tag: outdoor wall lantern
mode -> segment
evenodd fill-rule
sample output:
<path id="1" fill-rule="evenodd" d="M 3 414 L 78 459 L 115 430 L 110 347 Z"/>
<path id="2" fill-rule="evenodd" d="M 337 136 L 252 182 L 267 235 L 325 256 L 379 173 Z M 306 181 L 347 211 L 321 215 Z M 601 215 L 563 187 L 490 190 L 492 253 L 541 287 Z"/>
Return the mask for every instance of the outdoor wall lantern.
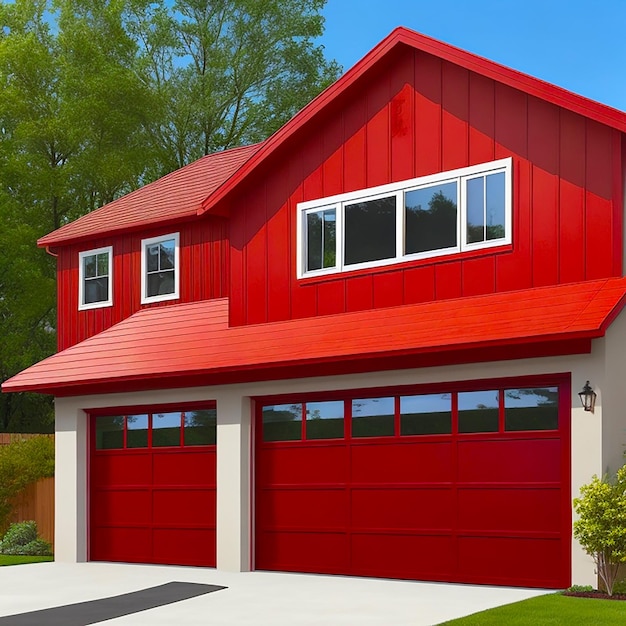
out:
<path id="1" fill-rule="evenodd" d="M 594 412 L 595 403 L 597 394 L 594 391 L 587 380 L 582 390 L 578 394 L 580 398 L 585 411 Z"/>

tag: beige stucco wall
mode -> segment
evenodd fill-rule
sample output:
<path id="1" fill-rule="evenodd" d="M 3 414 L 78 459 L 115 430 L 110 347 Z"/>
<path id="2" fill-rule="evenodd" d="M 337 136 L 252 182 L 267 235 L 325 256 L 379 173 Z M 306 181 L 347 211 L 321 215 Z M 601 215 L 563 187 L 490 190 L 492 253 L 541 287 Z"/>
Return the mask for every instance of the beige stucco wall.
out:
<path id="1" fill-rule="evenodd" d="M 210 400 L 217 400 L 217 567 L 224 570 L 245 571 L 252 567 L 252 443 L 251 398 L 276 394 L 432 383 L 545 374 L 570 373 L 572 385 L 571 444 L 572 460 L 571 489 L 573 498 L 591 476 L 619 466 L 625 437 L 622 415 L 626 406 L 626 382 L 621 380 L 626 364 L 626 315 L 622 314 L 603 339 L 594 341 L 592 353 L 587 355 L 510 361 L 364 374 L 223 386 L 64 398 L 56 399 L 57 448 L 56 557 L 59 561 L 84 561 L 87 557 L 87 434 L 85 410 L 110 406 L 126 406 Z M 572 547 L 572 583 L 596 585 L 593 562 L 574 541 Z M 577 393 L 588 378 L 598 394 L 595 413 L 583 412 Z"/>

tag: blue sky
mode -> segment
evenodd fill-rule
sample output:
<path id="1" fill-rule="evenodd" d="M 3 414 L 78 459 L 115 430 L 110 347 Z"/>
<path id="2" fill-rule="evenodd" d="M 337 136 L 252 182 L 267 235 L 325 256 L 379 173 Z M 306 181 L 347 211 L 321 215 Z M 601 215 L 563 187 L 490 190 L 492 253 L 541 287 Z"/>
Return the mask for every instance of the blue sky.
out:
<path id="1" fill-rule="evenodd" d="M 325 47 L 327 58 L 334 58 L 347 70 L 397 26 L 404 26 L 614 107 L 626 112 L 626 0 L 348 0 L 328 0 L 323 12 L 326 19 L 324 36 L 318 41 Z"/>

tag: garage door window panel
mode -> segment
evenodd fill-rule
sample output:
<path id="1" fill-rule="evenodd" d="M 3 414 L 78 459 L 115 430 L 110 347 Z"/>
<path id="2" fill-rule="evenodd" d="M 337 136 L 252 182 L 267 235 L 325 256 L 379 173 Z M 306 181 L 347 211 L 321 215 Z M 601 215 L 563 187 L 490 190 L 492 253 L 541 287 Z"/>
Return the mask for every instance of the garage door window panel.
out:
<path id="1" fill-rule="evenodd" d="M 499 432 L 500 393 L 497 389 L 496 390 L 480 391 L 462 392 L 458 393 L 458 425 L 459 433 L 476 433 Z"/>
<path id="2" fill-rule="evenodd" d="M 505 431 L 512 431 L 554 430 L 558 429 L 558 387 L 542 387 L 538 388 L 530 388 L 508 389 L 504 391 L 505 421 Z"/>
<path id="3" fill-rule="evenodd" d="M 448 393 L 428 394 L 400 397 L 400 413 L 401 435 L 425 435 L 452 434 L 452 394 Z"/>
<path id="4" fill-rule="evenodd" d="M 124 425 L 125 421 L 124 416 L 102 416 L 97 419 L 96 424 L 96 449 L 100 450 L 119 449 L 124 448 Z"/>
<path id="5" fill-rule="evenodd" d="M 306 412 L 306 438 L 310 440 L 315 439 L 335 439 L 344 437 L 344 401 L 326 401 L 324 402 L 308 402 L 305 404 Z"/>
<path id="6" fill-rule="evenodd" d="M 170 413 L 163 413 L 153 414 L 152 419 L 152 443 L 153 447 L 181 446 L 181 422 L 182 414 L 179 412 L 172 412 Z"/>
<path id="7" fill-rule="evenodd" d="M 263 407 L 262 414 L 263 440 L 267 442 L 278 441 L 294 441 L 302 439 L 302 404 L 278 404 Z"/>
<path id="8" fill-rule="evenodd" d="M 395 431 L 395 397 L 383 397 L 381 398 L 361 398 L 352 400 L 352 419 L 351 424 L 353 437 L 374 437 L 393 436 Z"/>
<path id="9" fill-rule="evenodd" d="M 129 415 L 126 419 L 127 430 L 126 435 L 126 448 L 144 448 L 148 447 L 149 421 L 149 416 L 146 414 L 141 414 L 137 415 Z"/>
<path id="10" fill-rule="evenodd" d="M 184 446 L 211 445 L 216 445 L 216 431 L 217 413 L 216 409 L 207 409 L 203 410 L 192 411 L 184 413 Z"/>

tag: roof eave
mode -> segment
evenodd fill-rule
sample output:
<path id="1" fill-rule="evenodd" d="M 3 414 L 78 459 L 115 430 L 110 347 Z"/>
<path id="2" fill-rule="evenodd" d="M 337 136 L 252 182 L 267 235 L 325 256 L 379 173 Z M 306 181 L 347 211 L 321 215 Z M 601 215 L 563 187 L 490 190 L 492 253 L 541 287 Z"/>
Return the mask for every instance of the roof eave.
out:
<path id="1" fill-rule="evenodd" d="M 356 355 L 344 355 L 208 369 L 204 368 L 165 374 L 143 374 L 131 376 L 127 375 L 96 380 L 75 381 L 69 384 L 64 381 L 45 385 L 4 382 L 2 392 L 33 392 L 57 396 L 73 396 L 124 391 L 145 391 L 160 388 L 182 388 L 194 386 L 258 382 L 272 380 L 301 378 L 380 371 L 385 371 L 491 361 L 590 353 L 591 341 L 605 334 L 600 328 L 591 330 L 524 337 L 423 348 L 418 347 Z"/>

